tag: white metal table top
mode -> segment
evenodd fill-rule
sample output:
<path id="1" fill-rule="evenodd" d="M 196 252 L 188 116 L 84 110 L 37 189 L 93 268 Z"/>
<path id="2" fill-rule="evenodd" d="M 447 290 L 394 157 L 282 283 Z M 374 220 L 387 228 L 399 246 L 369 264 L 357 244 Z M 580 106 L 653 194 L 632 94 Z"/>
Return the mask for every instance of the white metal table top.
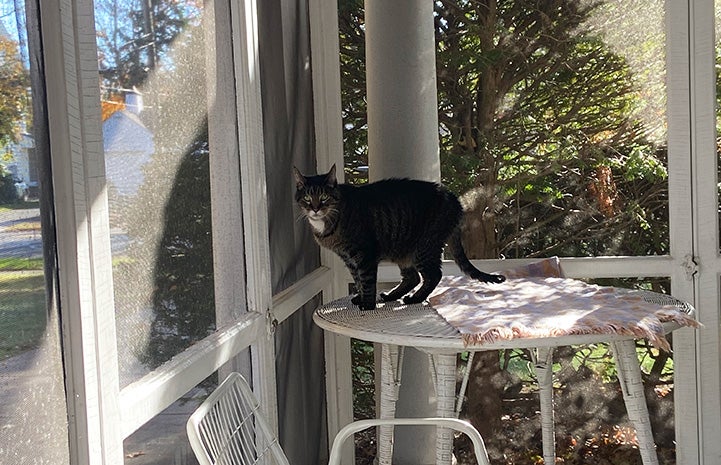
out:
<path id="1" fill-rule="evenodd" d="M 318 308 L 313 316 L 315 322 L 319 327 L 337 334 L 372 342 L 413 347 L 429 352 L 445 352 L 480 351 L 510 348 L 532 348 L 619 341 L 639 338 L 632 335 L 608 333 L 578 334 L 538 338 L 517 338 L 480 344 L 466 344 L 457 329 L 452 326 L 427 303 L 407 305 L 399 301 L 378 304 L 377 309 L 362 311 L 349 301 L 352 297 L 348 296 L 333 301 Z M 619 292 L 627 292 L 638 293 L 644 300 L 662 305 L 673 305 L 686 314 L 692 315 L 694 310 L 691 305 L 667 295 L 646 291 L 638 291 L 615 288 Z M 666 334 L 680 326 L 672 322 L 663 323 Z"/>

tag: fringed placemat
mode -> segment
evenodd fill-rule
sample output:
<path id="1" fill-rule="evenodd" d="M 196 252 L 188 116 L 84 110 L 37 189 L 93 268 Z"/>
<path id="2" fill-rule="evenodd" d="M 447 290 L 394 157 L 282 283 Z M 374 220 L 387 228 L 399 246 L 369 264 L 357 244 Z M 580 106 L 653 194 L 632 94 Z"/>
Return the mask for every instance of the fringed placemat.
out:
<path id="1" fill-rule="evenodd" d="M 445 276 L 429 298 L 429 302 L 443 318 L 459 331 L 466 344 L 481 344 L 516 338 L 537 338 L 587 334 L 615 334 L 628 335 L 649 340 L 654 346 L 668 351 L 670 347 L 665 337 L 663 323 L 672 321 L 682 326 L 699 327 L 699 323 L 693 318 L 691 306 L 671 297 L 655 293 L 592 285 L 578 280 L 559 277 L 534 277 L 512 278 L 501 284 L 485 284 L 463 276 Z"/>

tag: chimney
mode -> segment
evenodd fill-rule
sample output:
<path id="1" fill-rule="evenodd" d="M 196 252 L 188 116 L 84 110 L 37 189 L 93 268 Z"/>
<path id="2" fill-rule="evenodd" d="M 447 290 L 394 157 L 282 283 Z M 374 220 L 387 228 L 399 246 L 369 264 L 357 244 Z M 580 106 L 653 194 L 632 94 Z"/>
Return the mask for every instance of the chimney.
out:
<path id="1" fill-rule="evenodd" d="M 135 89 L 131 90 L 133 91 L 128 91 L 125 95 L 125 101 L 126 109 L 136 115 L 139 115 L 143 110 L 143 99 L 141 94 Z"/>

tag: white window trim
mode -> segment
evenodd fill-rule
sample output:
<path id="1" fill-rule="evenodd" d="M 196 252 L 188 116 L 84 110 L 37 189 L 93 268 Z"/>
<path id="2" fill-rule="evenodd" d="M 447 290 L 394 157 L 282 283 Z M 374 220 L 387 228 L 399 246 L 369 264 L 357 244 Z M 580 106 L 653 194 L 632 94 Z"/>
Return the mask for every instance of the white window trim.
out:
<path id="1" fill-rule="evenodd" d="M 40 11 L 42 27 L 48 107 L 56 222 L 61 315 L 69 418 L 71 464 L 117 464 L 123 461 L 118 399 L 118 371 L 115 334 L 109 224 L 105 183 L 99 96 L 92 1 L 88 0 L 58 0 L 42 3 Z"/>
<path id="2" fill-rule="evenodd" d="M 261 82 L 259 58 L 259 44 L 257 0 L 238 0 L 231 3 L 232 30 L 233 48 L 237 86 L 236 90 L 240 160 L 241 184 L 244 222 L 247 305 L 248 311 L 257 312 L 265 316 L 268 330 L 263 338 L 258 339 L 252 348 L 253 385 L 271 427 L 277 432 L 277 406 L 274 344 L 272 338 L 272 288 L 268 232 L 267 191 L 265 172 L 262 115 Z"/>
<path id="3" fill-rule="evenodd" d="M 271 424 L 277 429 L 277 411 L 274 344 L 269 329 L 272 304 L 269 254 L 267 205 L 265 179 L 256 0 L 232 0 L 230 4 L 232 22 L 230 32 L 233 41 L 234 91 L 236 96 L 238 149 L 211 163 L 213 208 L 214 266 L 219 278 L 216 283 L 216 312 L 225 316 L 247 311 L 247 316 L 225 327 L 181 353 L 151 373 L 121 391 L 121 404 L 123 411 L 123 437 L 126 437 L 201 381 L 245 349 L 251 346 L 253 383 Z M 245 262 L 245 289 L 239 289 L 238 277 L 243 275 L 237 266 Z M 216 90 L 212 82 L 209 97 L 213 98 Z"/>
<path id="4" fill-rule="evenodd" d="M 237 131 L 240 142 L 240 156 L 227 162 L 236 166 L 235 173 L 225 165 L 222 169 L 235 180 L 236 192 L 222 193 L 228 197 L 222 205 L 235 221 L 222 225 L 231 250 L 235 238 L 244 241 L 244 247 L 232 249 L 229 255 L 248 267 L 245 292 L 237 292 L 237 286 L 222 285 L 221 303 L 236 312 L 240 306 L 249 314 L 196 344 L 153 372 L 119 391 L 109 223 L 102 139 L 93 0 L 47 0 L 41 4 L 44 55 L 47 75 L 49 120 L 56 205 L 61 314 L 63 318 L 64 357 L 67 379 L 71 464 L 114 465 L 123 463 L 123 439 L 245 348 L 252 345 L 254 383 L 270 418 L 277 419 L 273 341 L 267 330 L 271 306 L 270 263 L 268 250 L 266 196 L 265 179 L 258 51 L 257 10 L 255 0 L 232 0 L 234 59 L 238 115 Z M 242 182 L 243 210 L 239 209 L 240 187 Z"/>
<path id="5" fill-rule="evenodd" d="M 157 370 L 124 388 L 120 394 L 122 436 L 127 437 L 210 375 L 243 350 L 265 336 L 265 319 L 260 313 L 250 312 L 229 327 L 220 328 L 215 333 L 199 342 L 189 349 L 176 356 Z"/>
<path id="6" fill-rule="evenodd" d="M 695 288 L 698 317 L 704 328 L 695 332 L 696 370 L 698 382 L 695 393 L 698 397 L 697 404 L 698 437 L 699 463 L 709 465 L 721 463 L 721 363 L 720 317 L 721 301 L 721 258 L 719 254 L 718 191 L 716 140 L 715 36 L 715 5 L 713 0 L 694 0 L 687 2 L 690 10 L 689 16 L 690 104 L 690 136 L 692 155 L 692 192 L 694 199 L 692 212 L 693 242 L 699 270 Z M 667 0 L 667 4 L 675 2 Z M 679 415 L 687 414 L 682 411 Z"/>

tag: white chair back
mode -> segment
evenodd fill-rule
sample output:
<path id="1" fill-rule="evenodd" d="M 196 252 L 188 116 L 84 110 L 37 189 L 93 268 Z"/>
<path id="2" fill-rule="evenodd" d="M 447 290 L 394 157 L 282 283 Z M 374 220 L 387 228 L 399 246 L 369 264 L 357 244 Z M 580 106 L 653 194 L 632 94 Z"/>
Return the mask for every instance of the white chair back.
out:
<path id="1" fill-rule="evenodd" d="M 201 465 L 248 465 L 272 463 L 279 465 L 290 465 L 275 435 L 261 413 L 259 403 L 247 382 L 239 373 L 231 373 L 197 409 L 187 422 L 187 432 L 191 446 Z"/>
<path id="2" fill-rule="evenodd" d="M 246 380 L 238 373 L 231 373 L 196 410 L 189 419 L 186 426 L 191 447 L 201 465 L 248 465 L 263 464 L 290 465 L 278 441 L 260 411 L 260 405 Z M 467 434 L 471 439 L 478 462 L 482 465 L 489 465 L 486 448 L 478 431 L 468 422 L 452 418 L 414 418 L 410 419 L 380 419 L 360 420 L 352 423 L 341 429 L 334 439 L 330 454 L 329 465 L 341 465 L 341 447 L 344 441 L 355 433 L 373 426 L 386 425 L 400 426 L 409 425 L 423 425 L 450 428 Z"/>

